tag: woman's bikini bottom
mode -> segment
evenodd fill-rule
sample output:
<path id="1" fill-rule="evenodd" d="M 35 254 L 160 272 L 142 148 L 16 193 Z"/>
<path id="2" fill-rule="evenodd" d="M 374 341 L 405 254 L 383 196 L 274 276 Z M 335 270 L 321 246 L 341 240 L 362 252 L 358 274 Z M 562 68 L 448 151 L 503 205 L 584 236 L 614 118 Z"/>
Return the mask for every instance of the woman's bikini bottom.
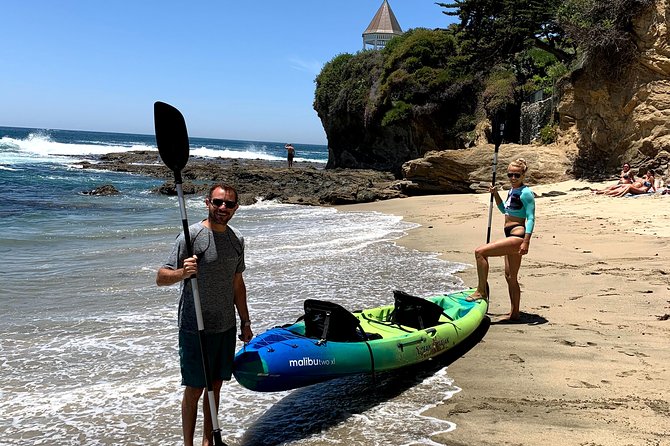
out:
<path id="1" fill-rule="evenodd" d="M 525 230 L 523 234 L 512 234 L 512 230 L 513 230 L 519 227 L 524 227 L 524 225 L 522 224 L 514 224 L 516 225 L 512 225 L 504 227 L 504 232 L 506 237 L 515 237 L 524 238 L 525 236 Z"/>

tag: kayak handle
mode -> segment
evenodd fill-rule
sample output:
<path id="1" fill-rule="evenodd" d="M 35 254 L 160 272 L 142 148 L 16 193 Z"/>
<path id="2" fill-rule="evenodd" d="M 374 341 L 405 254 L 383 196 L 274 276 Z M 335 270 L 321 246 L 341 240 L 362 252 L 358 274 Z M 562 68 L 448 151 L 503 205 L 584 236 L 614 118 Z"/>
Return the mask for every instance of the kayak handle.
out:
<path id="1" fill-rule="evenodd" d="M 427 339 L 423 337 L 421 337 L 421 338 L 414 341 L 409 342 L 405 343 L 398 343 L 397 346 L 402 352 L 405 347 L 406 347 L 422 343 Z"/>

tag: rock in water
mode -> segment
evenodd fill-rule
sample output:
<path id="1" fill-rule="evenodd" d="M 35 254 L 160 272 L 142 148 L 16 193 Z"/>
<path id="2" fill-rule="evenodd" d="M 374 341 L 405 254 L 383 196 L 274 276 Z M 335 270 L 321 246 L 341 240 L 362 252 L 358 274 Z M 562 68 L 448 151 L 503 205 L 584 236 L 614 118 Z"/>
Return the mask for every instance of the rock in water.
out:
<path id="1" fill-rule="evenodd" d="M 91 195 L 102 196 L 117 195 L 121 193 L 111 184 L 106 184 L 95 188 L 89 191 L 82 191 L 82 195 Z"/>

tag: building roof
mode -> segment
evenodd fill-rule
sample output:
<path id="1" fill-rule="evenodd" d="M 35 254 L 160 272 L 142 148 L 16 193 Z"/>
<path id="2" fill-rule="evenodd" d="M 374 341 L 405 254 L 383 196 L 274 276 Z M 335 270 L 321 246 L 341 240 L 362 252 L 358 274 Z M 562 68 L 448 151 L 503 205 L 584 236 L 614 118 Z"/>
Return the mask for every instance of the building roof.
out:
<path id="1" fill-rule="evenodd" d="M 363 33 L 363 35 L 375 33 L 385 33 L 397 35 L 401 35 L 403 32 L 387 0 L 384 0 L 382 4 L 367 28 Z"/>

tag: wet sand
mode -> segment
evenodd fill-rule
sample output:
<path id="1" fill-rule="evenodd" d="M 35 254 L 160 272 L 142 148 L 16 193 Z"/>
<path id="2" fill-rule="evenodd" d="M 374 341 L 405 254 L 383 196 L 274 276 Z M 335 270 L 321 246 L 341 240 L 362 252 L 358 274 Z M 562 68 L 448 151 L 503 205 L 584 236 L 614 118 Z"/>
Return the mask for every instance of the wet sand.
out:
<path id="1" fill-rule="evenodd" d="M 610 183 L 569 182 L 531 187 L 538 196 L 535 230 L 528 255 L 524 257 L 520 273 L 522 318 L 519 324 L 499 323 L 510 307 L 501 258 L 492 259 L 489 280 L 491 290 L 490 317 L 492 322 L 485 339 L 448 368 L 448 374 L 463 391 L 424 414 L 456 423 L 456 430 L 432 437 L 435 442 L 448 445 L 670 445 L 670 227 L 670 194 L 617 198 L 597 196 L 586 189 Z M 489 194 L 416 197 L 345 206 L 341 210 L 366 210 L 398 215 L 422 225 L 397 242 L 409 248 L 440 253 L 444 260 L 474 264 L 474 248 L 485 241 L 488 222 Z M 502 238 L 503 215 L 494 208 L 491 239 Z M 473 265 L 458 274 L 468 286 L 476 286 L 476 271 Z"/>

